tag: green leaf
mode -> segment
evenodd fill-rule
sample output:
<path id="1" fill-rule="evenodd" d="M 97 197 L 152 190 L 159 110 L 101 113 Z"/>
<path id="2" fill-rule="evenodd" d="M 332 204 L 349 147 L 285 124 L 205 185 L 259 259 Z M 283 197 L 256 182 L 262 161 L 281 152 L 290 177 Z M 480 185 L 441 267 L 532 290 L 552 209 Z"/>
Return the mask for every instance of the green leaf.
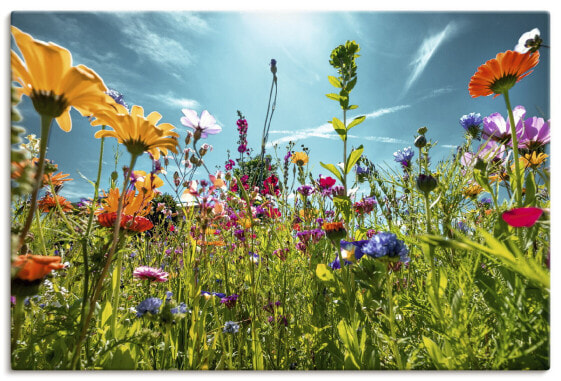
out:
<path id="1" fill-rule="evenodd" d="M 533 173 L 529 173 L 526 177 L 524 186 L 525 188 L 525 193 L 524 206 L 531 206 L 535 205 L 536 195 L 536 185 Z"/>
<path id="2" fill-rule="evenodd" d="M 335 279 L 333 275 L 331 270 L 324 264 L 318 264 L 316 268 L 316 274 L 320 280 L 326 282 L 331 281 Z"/>
<path id="3" fill-rule="evenodd" d="M 358 108 L 358 105 L 349 105 L 348 110 L 353 110 Z"/>
<path id="4" fill-rule="evenodd" d="M 112 307 L 110 302 L 108 301 L 106 301 L 101 314 L 101 327 L 104 327 L 111 316 L 112 314 Z"/>
<path id="5" fill-rule="evenodd" d="M 347 130 L 344 125 L 343 122 L 338 119 L 339 118 L 334 117 L 332 121 L 332 125 L 334 129 L 339 135 L 343 141 L 347 141 Z"/>
<path id="6" fill-rule="evenodd" d="M 328 98 L 336 101 L 339 101 L 343 98 L 339 95 L 334 93 L 333 93 L 326 94 L 326 98 L 327 96 Z"/>
<path id="7" fill-rule="evenodd" d="M 350 221 L 352 210 L 351 212 L 352 203 L 349 197 L 347 196 L 336 196 L 333 198 L 333 202 L 337 210 L 342 213 L 344 218 L 346 222 Z"/>
<path id="8" fill-rule="evenodd" d="M 447 358 L 443 354 L 439 347 L 434 341 L 427 337 L 423 336 L 423 342 L 426 349 L 433 362 L 437 369 L 449 369 L 449 362 Z"/>
<path id="9" fill-rule="evenodd" d="M 349 130 L 354 127 L 358 125 L 363 122 L 366 118 L 366 116 L 359 116 L 352 120 L 347 127 L 347 130 Z"/>
<path id="10" fill-rule="evenodd" d="M 361 156 L 364 149 L 362 145 L 360 145 L 357 149 L 353 150 L 349 155 L 347 161 L 347 165 L 345 169 L 345 173 L 348 174 L 359 159 Z"/>
<path id="11" fill-rule="evenodd" d="M 359 78 L 355 76 L 347 85 L 345 89 L 346 89 L 347 92 L 351 92 L 356 84 L 357 82 L 357 78 Z"/>
<path id="12" fill-rule="evenodd" d="M 322 162 L 320 162 L 320 165 L 326 169 L 328 170 L 342 182 L 343 182 L 343 179 L 341 174 L 339 170 L 335 165 L 331 164 L 325 164 Z"/>
<path id="13" fill-rule="evenodd" d="M 337 88 L 342 88 L 342 84 L 341 83 L 336 77 L 332 76 L 328 76 L 328 79 L 331 85 Z"/>

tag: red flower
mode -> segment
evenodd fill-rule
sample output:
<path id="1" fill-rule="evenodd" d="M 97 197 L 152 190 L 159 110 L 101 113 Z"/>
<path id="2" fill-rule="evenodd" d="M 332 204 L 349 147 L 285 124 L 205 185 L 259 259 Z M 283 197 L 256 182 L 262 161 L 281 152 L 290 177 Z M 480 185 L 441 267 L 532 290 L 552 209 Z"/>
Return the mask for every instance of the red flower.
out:
<path id="1" fill-rule="evenodd" d="M 64 265 L 60 263 L 62 257 L 58 256 L 43 256 L 27 254 L 25 255 L 19 255 L 17 259 L 12 264 L 12 266 L 19 269 L 15 277 L 27 281 L 34 281 L 43 278 L 53 270 L 58 270 L 64 268 Z"/>
<path id="2" fill-rule="evenodd" d="M 122 215 L 120 224 L 121 228 L 132 231 L 141 232 L 151 229 L 153 226 L 152 222 L 146 218 L 141 216 L 136 216 L 133 221 L 133 216 L 127 215 Z M 111 212 L 109 213 L 103 213 L 98 215 L 98 221 L 102 226 L 107 227 L 113 227 L 116 221 L 117 217 L 117 212 Z"/>
<path id="3" fill-rule="evenodd" d="M 320 177 L 319 182 L 320 187 L 324 189 L 328 189 L 332 187 L 336 182 L 336 180 L 330 177 Z"/>
<path id="4" fill-rule="evenodd" d="M 524 208 L 519 208 L 504 212 L 502 215 L 502 219 L 509 225 L 513 227 L 530 227 L 534 225 L 543 213 L 542 209 L 531 207 Z"/>

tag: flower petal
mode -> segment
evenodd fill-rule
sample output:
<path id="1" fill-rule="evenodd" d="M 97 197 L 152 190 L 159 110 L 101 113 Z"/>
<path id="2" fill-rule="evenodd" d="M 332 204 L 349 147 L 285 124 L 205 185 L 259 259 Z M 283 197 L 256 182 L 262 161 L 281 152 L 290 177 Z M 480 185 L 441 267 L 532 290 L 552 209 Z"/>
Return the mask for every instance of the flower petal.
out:
<path id="1" fill-rule="evenodd" d="M 531 207 L 525 208 L 518 208 L 507 211 L 502 214 L 502 219 L 509 225 L 513 227 L 530 227 L 534 225 L 543 213 L 542 209 Z"/>

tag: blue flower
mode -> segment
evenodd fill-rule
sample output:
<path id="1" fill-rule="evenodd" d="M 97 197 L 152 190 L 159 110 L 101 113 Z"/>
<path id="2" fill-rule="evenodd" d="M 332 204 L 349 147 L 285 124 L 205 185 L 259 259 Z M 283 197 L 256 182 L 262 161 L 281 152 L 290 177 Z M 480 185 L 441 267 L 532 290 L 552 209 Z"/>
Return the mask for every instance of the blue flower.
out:
<path id="1" fill-rule="evenodd" d="M 483 122 L 483 119 L 479 113 L 473 113 L 474 112 L 462 116 L 459 121 L 462 127 L 470 134 L 475 138 L 479 139 L 480 130 L 480 126 Z"/>
<path id="2" fill-rule="evenodd" d="M 159 313 L 160 306 L 162 305 L 162 300 L 158 298 L 154 297 L 150 297 L 139 303 L 139 304 L 136 309 L 137 311 L 136 317 L 140 317 L 149 312 L 154 315 Z"/>
<path id="3" fill-rule="evenodd" d="M 115 102 L 123 106 L 128 109 L 128 106 L 124 100 L 123 95 L 117 91 L 112 89 L 110 89 L 105 93 L 107 94 L 112 98 L 116 101 Z"/>
<path id="4" fill-rule="evenodd" d="M 414 151 L 409 147 L 407 147 L 403 149 L 403 151 L 399 150 L 393 154 L 394 158 L 395 161 L 399 163 L 404 167 L 409 167 L 411 163 L 411 161 L 414 155 Z"/>
<path id="5" fill-rule="evenodd" d="M 170 301 L 171 300 L 173 296 L 173 292 L 169 291 L 166 291 L 166 301 Z"/>
<path id="6" fill-rule="evenodd" d="M 403 241 L 399 240 L 395 234 L 388 232 L 380 232 L 370 239 L 362 248 L 362 252 L 367 255 L 374 258 L 383 258 L 381 257 L 395 258 L 399 257 L 400 262 L 409 262 L 408 250 Z"/>
<path id="7" fill-rule="evenodd" d="M 239 326 L 236 322 L 232 321 L 226 321 L 223 329 L 223 333 L 237 333 L 239 330 Z"/>
<path id="8" fill-rule="evenodd" d="M 170 310 L 172 314 L 184 314 L 187 312 L 187 308 L 185 304 L 185 303 L 182 302 L 178 307 L 171 308 L 171 310 Z"/>
<path id="9" fill-rule="evenodd" d="M 343 259 L 350 259 L 354 258 L 358 260 L 365 254 L 362 249 L 364 245 L 370 241 L 365 240 L 350 242 L 341 239 L 340 243 L 340 247 Z"/>
<path id="10" fill-rule="evenodd" d="M 330 267 L 334 270 L 340 269 L 341 267 L 339 259 L 339 256 L 337 255 L 334 261 L 329 264 Z M 344 263 L 346 265 L 352 264 L 352 262 L 348 261 L 345 258 Z"/>
<path id="11" fill-rule="evenodd" d="M 366 166 L 365 168 L 359 167 L 361 166 L 357 164 L 356 166 L 355 164 L 355 170 L 357 175 L 368 175 L 370 171 L 369 170 Z"/>

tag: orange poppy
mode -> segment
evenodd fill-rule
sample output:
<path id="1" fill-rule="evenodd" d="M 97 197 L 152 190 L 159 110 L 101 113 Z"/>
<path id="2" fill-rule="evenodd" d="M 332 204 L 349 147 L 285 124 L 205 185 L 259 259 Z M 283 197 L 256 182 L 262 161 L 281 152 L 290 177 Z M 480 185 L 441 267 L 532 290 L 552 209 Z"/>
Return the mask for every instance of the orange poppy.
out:
<path id="1" fill-rule="evenodd" d="M 497 54 L 496 58 L 489 60 L 478 68 L 477 72 L 473 75 L 469 84 L 469 92 L 472 97 L 487 96 L 495 93 L 495 97 L 506 92 L 524 77 L 530 74 L 539 61 L 539 52 L 522 54 L 511 50 Z"/>
<path id="2" fill-rule="evenodd" d="M 152 222 L 146 218 L 141 216 L 122 215 L 120 224 L 121 228 L 126 230 L 139 232 L 143 232 L 150 229 L 154 226 Z M 110 212 L 108 213 L 102 213 L 97 216 L 99 224 L 104 227 L 113 227 L 116 221 L 117 217 L 117 212 Z"/>
<path id="3" fill-rule="evenodd" d="M 19 255 L 17 259 L 12 264 L 12 266 L 19 269 L 15 277 L 27 281 L 34 281 L 43 278 L 53 270 L 64 269 L 64 265 L 60 263 L 62 257 L 58 256 L 43 256 L 27 254 L 25 255 Z"/>

